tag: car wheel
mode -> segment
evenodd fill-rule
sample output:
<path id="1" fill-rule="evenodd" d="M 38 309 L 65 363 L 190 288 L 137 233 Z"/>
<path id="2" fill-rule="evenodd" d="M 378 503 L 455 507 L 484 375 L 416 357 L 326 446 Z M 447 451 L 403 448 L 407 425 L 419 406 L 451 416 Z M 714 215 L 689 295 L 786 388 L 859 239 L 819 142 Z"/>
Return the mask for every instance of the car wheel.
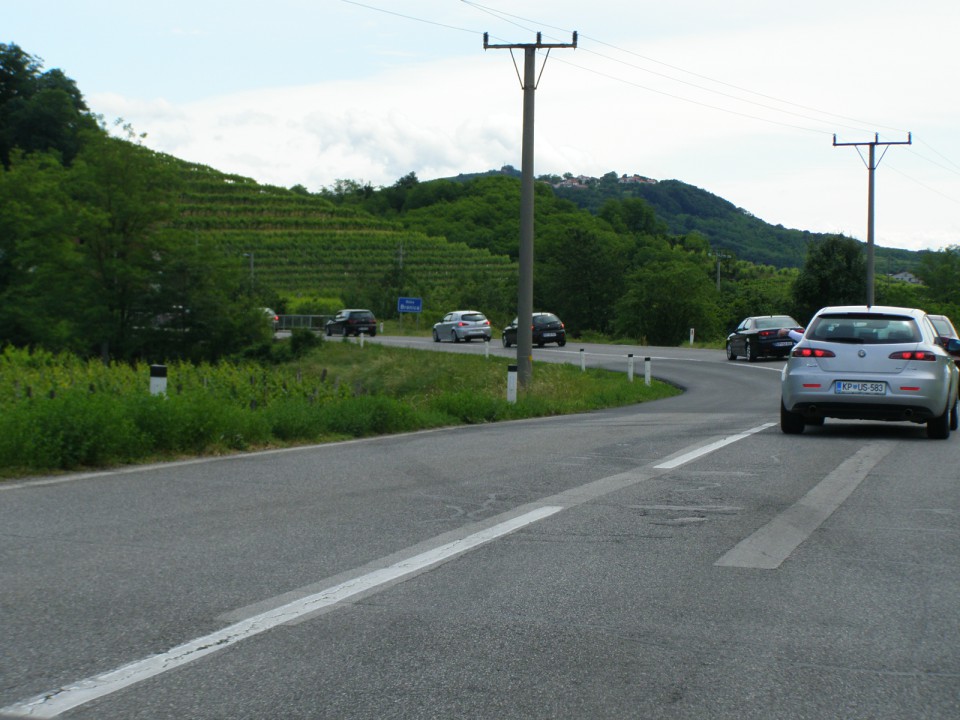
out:
<path id="1" fill-rule="evenodd" d="M 437 343 L 441 342 L 440 341 L 440 338 L 435 328 L 433 331 L 433 341 Z"/>
<path id="2" fill-rule="evenodd" d="M 745 342 L 745 354 L 749 362 L 756 362 L 758 357 L 758 353 L 757 349 L 755 345 L 750 339 Z"/>
<path id="3" fill-rule="evenodd" d="M 511 344 L 506 334 L 503 334 L 502 339 L 502 344 L 504 348 L 510 348 Z"/>
<path id="4" fill-rule="evenodd" d="M 451 333 L 452 342 L 456 343 L 460 343 L 460 339 L 455 330 Z"/>
<path id="5" fill-rule="evenodd" d="M 326 336 L 328 337 L 332 336 L 332 330 L 330 326 L 328 326 L 330 325 L 326 326 Z"/>
<path id="6" fill-rule="evenodd" d="M 371 338 L 376 336 L 376 334 L 377 334 L 375 330 L 371 330 L 370 333 L 369 332 Z"/>
<path id="7" fill-rule="evenodd" d="M 931 439 L 946 439 L 949 437 L 951 428 L 951 419 L 952 409 L 946 409 L 943 414 L 927 421 L 927 436 Z"/>
<path id="8" fill-rule="evenodd" d="M 954 431 L 958 430 L 958 426 L 960 426 L 960 410 L 958 410 L 958 402 L 955 401 L 952 409 L 950 415 L 950 430 Z"/>
<path id="9" fill-rule="evenodd" d="M 782 432 L 786 434 L 800 434 L 804 431 L 805 423 L 802 414 L 787 411 L 781 399 L 780 422 Z"/>
<path id="10" fill-rule="evenodd" d="M 566 341 L 564 340 L 560 340 L 562 341 L 558 341 L 558 347 L 563 347 L 566 345 Z"/>
<path id="11" fill-rule="evenodd" d="M 726 344 L 726 356 L 728 360 L 732 361 L 736 359 L 737 357 L 733 350 L 731 343 L 728 341 Z"/>

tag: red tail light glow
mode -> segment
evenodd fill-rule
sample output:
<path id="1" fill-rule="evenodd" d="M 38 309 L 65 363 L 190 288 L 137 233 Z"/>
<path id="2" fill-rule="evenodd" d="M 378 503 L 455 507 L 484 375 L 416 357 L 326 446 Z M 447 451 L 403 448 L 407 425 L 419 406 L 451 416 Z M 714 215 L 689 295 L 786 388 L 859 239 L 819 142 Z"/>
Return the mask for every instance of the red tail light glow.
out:
<path id="1" fill-rule="evenodd" d="M 795 347 L 791 354 L 793 357 L 804 358 L 831 358 L 836 356 L 832 351 L 826 349 L 807 347 Z"/>
<path id="2" fill-rule="evenodd" d="M 934 353 L 927 351 L 900 351 L 889 354 L 890 359 L 928 361 L 934 361 L 938 358 Z"/>

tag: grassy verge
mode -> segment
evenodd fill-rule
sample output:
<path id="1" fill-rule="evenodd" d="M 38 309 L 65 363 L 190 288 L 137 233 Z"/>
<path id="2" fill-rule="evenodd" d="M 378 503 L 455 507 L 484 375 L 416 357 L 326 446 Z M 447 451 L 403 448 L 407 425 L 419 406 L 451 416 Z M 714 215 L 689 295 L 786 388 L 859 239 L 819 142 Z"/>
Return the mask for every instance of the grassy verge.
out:
<path id="1" fill-rule="evenodd" d="M 0 358 L 0 477 L 9 477 L 345 439 L 455 425 L 574 413 L 647 401 L 676 394 L 678 390 L 662 383 L 627 382 L 626 374 L 550 363 L 535 363 L 531 388 L 521 392 L 516 403 L 506 402 L 507 365 L 513 361 L 505 358 L 461 355 L 328 340 L 296 359 L 272 366 L 249 361 L 197 366 L 176 363 L 169 366 L 166 395 L 149 394 L 149 366 L 106 366 L 69 357 L 7 349 Z"/>

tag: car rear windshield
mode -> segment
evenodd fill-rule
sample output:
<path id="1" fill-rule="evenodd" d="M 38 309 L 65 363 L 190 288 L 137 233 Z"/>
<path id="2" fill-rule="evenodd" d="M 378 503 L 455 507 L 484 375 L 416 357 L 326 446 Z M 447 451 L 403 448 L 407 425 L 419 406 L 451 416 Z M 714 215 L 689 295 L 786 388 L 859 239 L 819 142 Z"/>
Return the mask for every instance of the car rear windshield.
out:
<path id="1" fill-rule="evenodd" d="M 950 321 L 943 318 L 935 318 L 931 316 L 930 318 L 939 334 L 943 337 L 956 338 L 957 334 L 954 330 Z"/>
<path id="2" fill-rule="evenodd" d="M 538 315 L 533 317 L 534 324 L 539 325 L 545 325 L 559 322 L 559 318 L 557 316 L 550 314 L 546 314 L 542 315 Z"/>
<path id="3" fill-rule="evenodd" d="M 373 313 L 368 311 L 366 312 L 355 312 L 351 313 L 351 318 L 361 321 L 370 321 L 374 319 Z"/>
<path id="4" fill-rule="evenodd" d="M 885 344 L 919 342 L 922 338 L 919 328 L 913 318 L 900 316 L 866 315 L 857 315 L 823 315 L 818 317 L 807 331 L 806 337 L 823 341 L 871 344 Z"/>
<path id="5" fill-rule="evenodd" d="M 766 329 L 793 328 L 798 327 L 799 324 L 791 317 L 787 316 L 773 316 L 775 317 L 759 318 L 757 320 L 757 329 Z"/>
<path id="6" fill-rule="evenodd" d="M 472 322 L 482 322 L 486 320 L 486 317 L 481 313 L 467 313 L 462 315 L 462 320 Z"/>

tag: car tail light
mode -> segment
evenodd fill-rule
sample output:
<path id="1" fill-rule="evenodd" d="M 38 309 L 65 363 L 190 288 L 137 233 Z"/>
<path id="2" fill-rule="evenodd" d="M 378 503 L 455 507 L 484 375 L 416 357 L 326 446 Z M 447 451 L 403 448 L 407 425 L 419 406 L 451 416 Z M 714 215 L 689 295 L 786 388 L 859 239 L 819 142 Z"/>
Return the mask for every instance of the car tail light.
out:
<path id="1" fill-rule="evenodd" d="M 826 349 L 807 347 L 795 347 L 791 354 L 793 357 L 804 358 L 830 358 L 835 357 L 835 353 Z"/>
<path id="2" fill-rule="evenodd" d="M 489 326 L 491 324 L 489 320 L 485 320 L 483 324 L 487 326 Z"/>
<path id="3" fill-rule="evenodd" d="M 907 360 L 930 361 L 934 361 L 938 358 L 934 353 L 927 351 L 899 351 L 890 354 L 889 359 Z"/>
<path id="4" fill-rule="evenodd" d="M 469 324 L 463 321 L 459 321 L 461 322 L 458 322 L 458 327 L 464 327 L 468 325 Z"/>
<path id="5" fill-rule="evenodd" d="M 767 330 L 762 330 L 758 333 L 761 338 L 766 338 L 777 335 L 779 331 Z"/>

